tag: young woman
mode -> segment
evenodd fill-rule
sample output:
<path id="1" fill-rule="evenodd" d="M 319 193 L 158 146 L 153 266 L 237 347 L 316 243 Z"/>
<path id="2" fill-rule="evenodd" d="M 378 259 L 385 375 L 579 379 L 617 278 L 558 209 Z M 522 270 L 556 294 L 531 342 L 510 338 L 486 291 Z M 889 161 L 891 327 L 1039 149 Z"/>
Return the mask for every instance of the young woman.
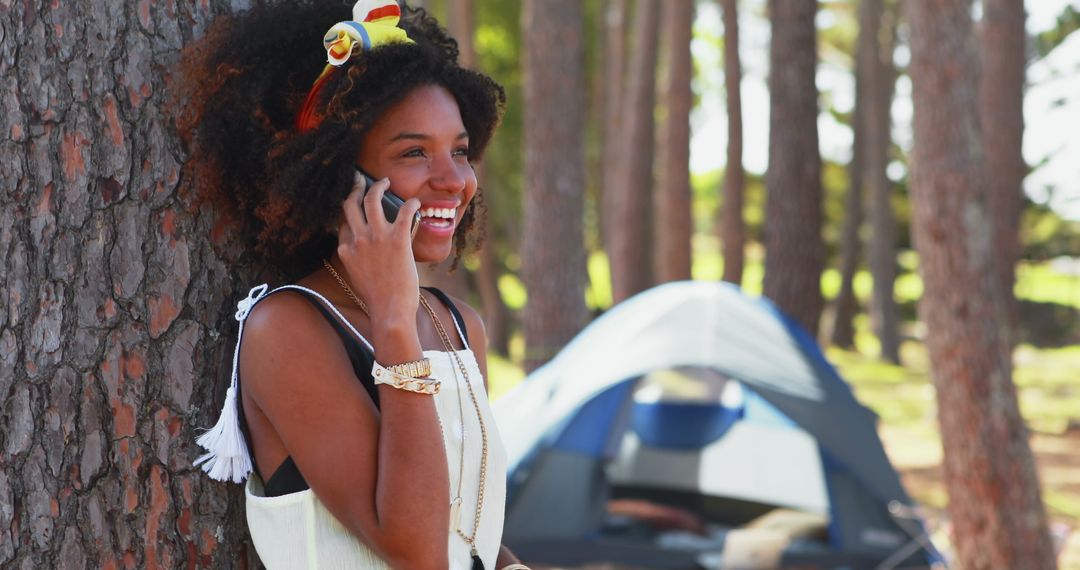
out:
<path id="1" fill-rule="evenodd" d="M 224 205 L 254 239 L 251 251 L 295 280 L 293 285 L 271 291 L 259 286 L 239 306 L 240 327 L 232 383 L 219 424 L 198 440 L 209 452 L 198 461 L 216 479 L 247 480 L 247 521 L 258 553 L 268 568 L 525 568 L 500 544 L 505 492 L 505 457 L 486 397 L 485 331 L 477 312 L 462 301 L 419 287 L 416 263 L 437 262 L 462 251 L 476 223 L 479 197 L 473 163 L 480 159 L 502 112 L 503 90 L 486 76 L 458 67 L 456 44 L 421 10 L 401 16 L 396 2 L 358 1 L 351 18 L 330 8 L 292 5 L 260 7 L 217 23 L 184 54 L 185 109 L 178 126 L 191 149 L 200 192 Z M 404 200 L 394 222 L 388 221 L 382 197 L 389 192 Z"/>

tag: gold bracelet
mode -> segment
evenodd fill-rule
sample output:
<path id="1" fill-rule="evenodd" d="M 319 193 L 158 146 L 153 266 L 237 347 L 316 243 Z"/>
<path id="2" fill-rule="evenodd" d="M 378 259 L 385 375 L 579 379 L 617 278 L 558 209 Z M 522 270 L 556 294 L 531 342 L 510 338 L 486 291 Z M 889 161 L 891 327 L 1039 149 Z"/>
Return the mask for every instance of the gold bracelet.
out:
<path id="1" fill-rule="evenodd" d="M 406 391 L 422 394 L 433 395 L 439 393 L 442 384 L 437 380 L 428 378 L 415 378 L 402 375 L 394 372 L 374 361 L 372 369 L 372 374 L 375 384 L 385 384 L 394 388 Z"/>
<path id="2" fill-rule="evenodd" d="M 399 375 L 411 378 L 427 378 L 432 374 L 430 358 L 423 358 L 419 360 L 387 366 L 385 368 Z"/>

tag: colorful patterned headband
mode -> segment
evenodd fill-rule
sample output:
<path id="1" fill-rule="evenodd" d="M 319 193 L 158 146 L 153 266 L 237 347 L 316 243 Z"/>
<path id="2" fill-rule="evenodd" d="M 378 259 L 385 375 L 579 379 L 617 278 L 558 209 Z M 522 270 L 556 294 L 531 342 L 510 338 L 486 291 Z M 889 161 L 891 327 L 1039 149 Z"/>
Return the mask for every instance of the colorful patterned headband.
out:
<path id="1" fill-rule="evenodd" d="M 340 22 L 331 27 L 324 36 L 323 43 L 328 55 L 328 63 L 313 85 L 297 116 L 296 127 L 302 132 L 318 126 L 319 118 L 315 112 L 315 103 L 318 99 L 318 94 L 333 70 L 346 62 L 355 50 L 366 51 L 378 46 L 396 42 L 413 43 L 404 30 L 396 26 L 400 19 L 401 12 L 396 0 L 358 0 L 353 8 L 353 20 Z"/>

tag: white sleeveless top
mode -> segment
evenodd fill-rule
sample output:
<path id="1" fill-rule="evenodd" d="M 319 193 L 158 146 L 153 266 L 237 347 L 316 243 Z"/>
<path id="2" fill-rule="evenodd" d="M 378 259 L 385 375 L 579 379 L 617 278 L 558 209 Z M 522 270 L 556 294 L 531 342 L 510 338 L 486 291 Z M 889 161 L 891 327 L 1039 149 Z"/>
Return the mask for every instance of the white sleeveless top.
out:
<path id="1" fill-rule="evenodd" d="M 321 502 L 311 489 L 276 497 L 263 496 L 262 481 L 253 473 L 245 488 L 247 524 L 258 555 L 268 569 L 387 569 L 391 568 L 341 524 Z M 472 401 L 452 353 L 426 350 L 423 355 L 431 360 L 432 377 L 441 381 L 441 390 L 434 397 L 442 429 L 449 469 L 450 497 L 455 497 L 461 473 L 461 530 L 469 536 L 473 530 L 478 492 L 482 448 L 479 424 Z M 468 372 L 470 381 L 479 403 L 488 437 L 488 461 L 483 506 L 476 546 L 485 568 L 494 569 L 503 531 L 507 458 L 486 394 L 482 376 L 473 352 L 467 348 L 458 352 Z M 470 547 L 452 528 L 447 535 L 450 570 L 468 570 L 472 563 Z M 464 421 L 464 455 L 462 455 L 462 425 Z"/>

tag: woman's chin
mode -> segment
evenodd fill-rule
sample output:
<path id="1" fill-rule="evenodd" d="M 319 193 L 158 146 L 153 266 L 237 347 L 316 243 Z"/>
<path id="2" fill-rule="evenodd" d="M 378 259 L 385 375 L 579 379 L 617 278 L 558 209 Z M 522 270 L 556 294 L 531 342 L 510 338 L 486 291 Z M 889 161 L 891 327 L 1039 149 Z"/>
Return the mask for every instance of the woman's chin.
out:
<path id="1" fill-rule="evenodd" d="M 449 244 L 445 246 L 433 247 L 417 244 L 413 247 L 414 260 L 419 263 L 425 263 L 436 264 L 445 261 L 450 255 L 452 251 L 452 245 Z"/>

